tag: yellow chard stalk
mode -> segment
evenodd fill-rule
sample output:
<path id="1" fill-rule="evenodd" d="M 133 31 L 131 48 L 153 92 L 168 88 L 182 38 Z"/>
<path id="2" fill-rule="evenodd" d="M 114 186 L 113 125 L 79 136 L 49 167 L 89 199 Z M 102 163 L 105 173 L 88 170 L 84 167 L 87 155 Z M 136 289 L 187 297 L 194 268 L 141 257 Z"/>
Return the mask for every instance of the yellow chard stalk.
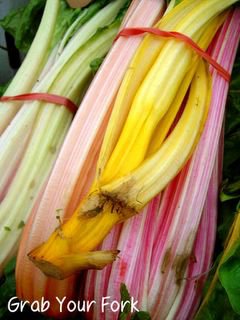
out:
<path id="1" fill-rule="evenodd" d="M 164 40 L 151 36 L 146 36 L 132 61 L 119 90 L 103 143 L 96 172 L 96 178 L 89 193 L 83 200 L 71 218 L 57 229 L 46 242 L 30 252 L 29 257 L 46 274 L 61 279 L 67 277 L 80 270 L 91 268 L 99 269 L 114 261 L 118 255 L 118 251 L 93 251 L 106 236 L 115 224 L 123 221 L 136 214 L 171 181 L 186 163 L 197 145 L 206 120 L 211 96 L 211 82 L 207 65 L 185 44 L 177 40 Z M 236 1 L 232 0 L 205 0 L 198 2 L 194 0 L 184 0 L 178 5 L 169 11 L 157 25 L 161 29 L 178 31 L 191 37 L 203 49 L 207 48 L 218 28 L 226 16 L 221 13 Z M 186 104 L 175 126 L 173 124 L 189 88 L 189 93 L 186 100 Z M 147 67 L 142 67 L 142 60 L 147 61 Z M 152 42 L 153 46 L 149 47 Z"/>

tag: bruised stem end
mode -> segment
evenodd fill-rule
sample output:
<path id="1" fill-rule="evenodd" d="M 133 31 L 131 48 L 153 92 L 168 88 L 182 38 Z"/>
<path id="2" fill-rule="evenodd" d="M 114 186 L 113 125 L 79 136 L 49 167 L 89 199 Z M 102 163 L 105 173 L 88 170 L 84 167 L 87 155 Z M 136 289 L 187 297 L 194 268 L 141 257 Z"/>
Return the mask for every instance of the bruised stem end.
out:
<path id="1" fill-rule="evenodd" d="M 85 198 L 76 212 L 68 221 L 57 228 L 47 241 L 31 251 L 28 255 L 29 259 L 46 275 L 58 279 L 64 279 L 82 270 L 91 269 L 102 269 L 108 264 L 112 263 L 116 258 L 119 252 L 118 250 L 100 251 L 93 251 L 103 240 L 111 230 L 115 224 L 119 223 L 129 218 L 138 213 L 137 211 L 127 206 L 125 202 L 121 201 L 116 197 L 103 194 L 99 192 L 93 192 Z"/>

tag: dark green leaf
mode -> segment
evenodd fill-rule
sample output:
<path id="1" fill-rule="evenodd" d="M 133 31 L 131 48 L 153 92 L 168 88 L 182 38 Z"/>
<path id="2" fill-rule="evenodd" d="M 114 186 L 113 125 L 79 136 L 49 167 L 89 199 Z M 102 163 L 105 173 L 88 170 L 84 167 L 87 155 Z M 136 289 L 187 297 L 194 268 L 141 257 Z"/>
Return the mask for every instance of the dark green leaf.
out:
<path id="1" fill-rule="evenodd" d="M 228 297 L 232 307 L 236 313 L 240 315 L 240 260 L 240 239 L 239 241 L 235 243 L 234 248 L 232 249 L 224 263 L 221 266 L 219 270 L 219 278 L 220 280 L 222 285 L 226 291 L 228 295 Z"/>
<path id="2" fill-rule="evenodd" d="M 220 199 L 222 202 L 233 199 L 240 198 L 240 180 L 237 181 L 232 183 L 228 183 L 228 181 L 225 181 L 223 184 L 222 190 L 220 194 Z"/>
<path id="3" fill-rule="evenodd" d="M 129 319 L 130 315 L 132 316 L 131 317 L 131 320 L 152 320 L 148 312 L 142 311 L 136 312 L 133 314 L 131 315 L 131 302 L 131 297 L 125 284 L 123 283 L 122 283 L 120 288 L 121 300 L 124 304 L 124 302 L 130 302 L 126 304 L 123 311 L 119 314 L 119 320 L 124 320 Z"/>
<path id="4" fill-rule="evenodd" d="M 213 293 L 208 303 L 200 312 L 194 319 L 195 320 L 237 320 L 240 318 L 237 314 L 233 312 L 227 296 L 225 293 L 224 289 L 219 281 L 218 281 Z"/>
<path id="5" fill-rule="evenodd" d="M 233 311 L 231 306 L 227 295 L 220 281 L 218 279 L 208 302 L 195 317 L 194 320 L 237 320 L 238 316 Z M 214 266 L 211 270 L 208 277 L 204 290 L 205 294 L 207 292 L 213 278 L 216 272 L 219 262 L 221 258 L 220 254 L 216 259 Z"/>
<path id="6" fill-rule="evenodd" d="M 125 284 L 123 282 L 120 287 L 121 300 L 123 303 L 126 302 L 131 302 L 131 298 L 127 288 Z M 127 319 L 128 315 L 129 315 L 131 310 L 131 306 L 130 303 L 126 303 L 125 307 L 124 308 L 120 314 L 119 316 L 119 320 L 123 320 Z"/>
<path id="7" fill-rule="evenodd" d="M 4 19 L 0 20 L 0 25 L 3 29 L 11 34 L 14 38 L 16 47 L 23 52 L 27 52 L 31 44 L 39 26 L 44 9 L 46 0 L 29 0 L 27 5 L 16 10 L 11 11 Z M 76 19 L 80 13 L 83 13 L 82 18 L 77 26 L 78 28 L 82 25 L 87 21 L 105 5 L 110 1 L 104 0 L 95 1 L 95 2 L 84 9 L 74 9 L 69 7 L 66 0 L 60 0 L 60 7 L 57 19 L 56 27 L 55 32 L 53 39 L 52 47 L 62 38 L 64 34 L 67 29 Z"/>
<path id="8" fill-rule="evenodd" d="M 8 83 L 1 85 L 0 86 L 0 96 L 2 96 L 6 90 L 9 84 L 9 81 Z"/>
<path id="9" fill-rule="evenodd" d="M 7 315 L 8 311 L 6 307 L 8 302 L 11 297 L 15 296 L 15 276 L 14 272 L 16 261 L 15 257 L 14 259 L 13 259 L 9 262 L 4 271 L 4 273 L 1 286 L 0 287 L 0 319 L 5 319 L 4 317 Z"/>
<path id="10" fill-rule="evenodd" d="M 132 0 L 126 0 L 125 4 L 124 5 L 120 10 L 116 18 L 116 20 L 120 21 L 121 22 L 124 16 L 125 15 L 128 8 Z"/>
<path id="11" fill-rule="evenodd" d="M 30 0 L 27 5 L 11 12 L 7 15 L 4 19 L 0 20 L 0 26 L 2 26 L 4 30 L 10 33 L 15 39 L 15 44 L 18 49 L 26 52 L 29 48 L 31 44 L 36 32 L 40 22 L 44 8 L 46 0 Z"/>
<path id="12" fill-rule="evenodd" d="M 131 320 L 151 320 L 151 318 L 149 314 L 149 313 L 142 311 L 138 311 L 140 312 L 136 312 L 131 318 Z"/>

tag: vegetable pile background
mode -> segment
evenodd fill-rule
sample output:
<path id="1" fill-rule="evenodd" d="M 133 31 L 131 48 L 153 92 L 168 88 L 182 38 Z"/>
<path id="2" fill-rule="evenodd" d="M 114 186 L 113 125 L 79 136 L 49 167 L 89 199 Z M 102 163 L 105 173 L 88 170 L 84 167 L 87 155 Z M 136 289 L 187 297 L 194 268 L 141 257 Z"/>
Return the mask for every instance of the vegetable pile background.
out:
<path id="1" fill-rule="evenodd" d="M 240 158 L 240 49 L 238 52 L 233 71 L 231 81 L 226 111 L 226 115 L 224 137 L 223 181 L 219 196 L 218 230 L 215 252 L 215 262 L 212 269 L 209 272 L 208 279 L 205 288 L 206 293 L 216 270 L 217 263 L 221 258 L 233 222 L 240 213 L 240 168 L 239 164 Z M 240 233 L 238 238 L 235 242 L 227 257 L 222 264 L 220 272 L 221 276 L 217 281 L 215 286 L 209 298 L 197 315 L 197 319 L 217 320 L 220 319 L 239 319 L 240 313 Z M 45 4 L 45 0 L 30 0 L 26 7 L 9 14 L 7 17 L 0 21 L 0 25 L 15 38 L 16 47 L 23 52 L 27 52 L 32 41 L 39 24 Z M 12 259 L 5 269 L 4 276 L 0 282 L 0 319 L 33 319 L 33 314 L 26 310 L 22 313 L 17 313 L 11 314 L 7 309 L 7 304 L 10 298 L 16 295 L 14 270 L 16 261 Z M 64 9 L 61 18 L 62 23 L 69 24 L 73 16 Z M 150 316 L 145 312 L 141 312 L 132 316 L 132 319 L 150 319 Z M 121 291 L 121 299 L 124 301 L 129 299 L 127 288 L 122 284 Z M 92 64 L 93 72 L 97 70 L 101 61 L 96 61 Z M 127 308 L 119 318 L 122 320 L 127 318 L 129 311 Z M 34 319 L 49 319 L 42 315 L 34 314 Z M 8 84 L 3 84 L 0 88 L 0 94 L 3 94 Z M 75 318 L 80 319 L 78 314 Z"/>

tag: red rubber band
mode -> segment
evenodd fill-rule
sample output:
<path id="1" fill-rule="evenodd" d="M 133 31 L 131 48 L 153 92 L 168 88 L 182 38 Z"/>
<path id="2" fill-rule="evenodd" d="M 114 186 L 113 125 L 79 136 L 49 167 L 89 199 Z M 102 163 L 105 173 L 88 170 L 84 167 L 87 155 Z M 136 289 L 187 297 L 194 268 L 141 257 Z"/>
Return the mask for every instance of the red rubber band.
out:
<path id="1" fill-rule="evenodd" d="M 140 27 L 136 27 L 132 28 L 126 28 L 120 31 L 117 36 L 115 40 L 116 40 L 121 36 L 127 37 L 130 36 L 141 35 L 145 33 L 149 33 L 155 35 L 167 38 L 174 38 L 180 40 L 184 42 L 188 45 L 198 54 L 202 57 L 218 71 L 225 80 L 229 82 L 231 77 L 228 71 L 227 71 L 216 61 L 207 53 L 202 49 L 189 37 L 181 33 L 174 31 L 169 31 L 161 30 L 156 28 Z"/>
<path id="2" fill-rule="evenodd" d="M 43 93 L 28 93 L 26 94 L 22 94 L 14 96 L 4 96 L 0 97 L 0 101 L 4 102 L 15 101 L 42 101 L 65 106 L 68 110 L 74 114 L 75 114 L 78 108 L 75 103 L 73 103 L 70 99 L 55 94 Z"/>

